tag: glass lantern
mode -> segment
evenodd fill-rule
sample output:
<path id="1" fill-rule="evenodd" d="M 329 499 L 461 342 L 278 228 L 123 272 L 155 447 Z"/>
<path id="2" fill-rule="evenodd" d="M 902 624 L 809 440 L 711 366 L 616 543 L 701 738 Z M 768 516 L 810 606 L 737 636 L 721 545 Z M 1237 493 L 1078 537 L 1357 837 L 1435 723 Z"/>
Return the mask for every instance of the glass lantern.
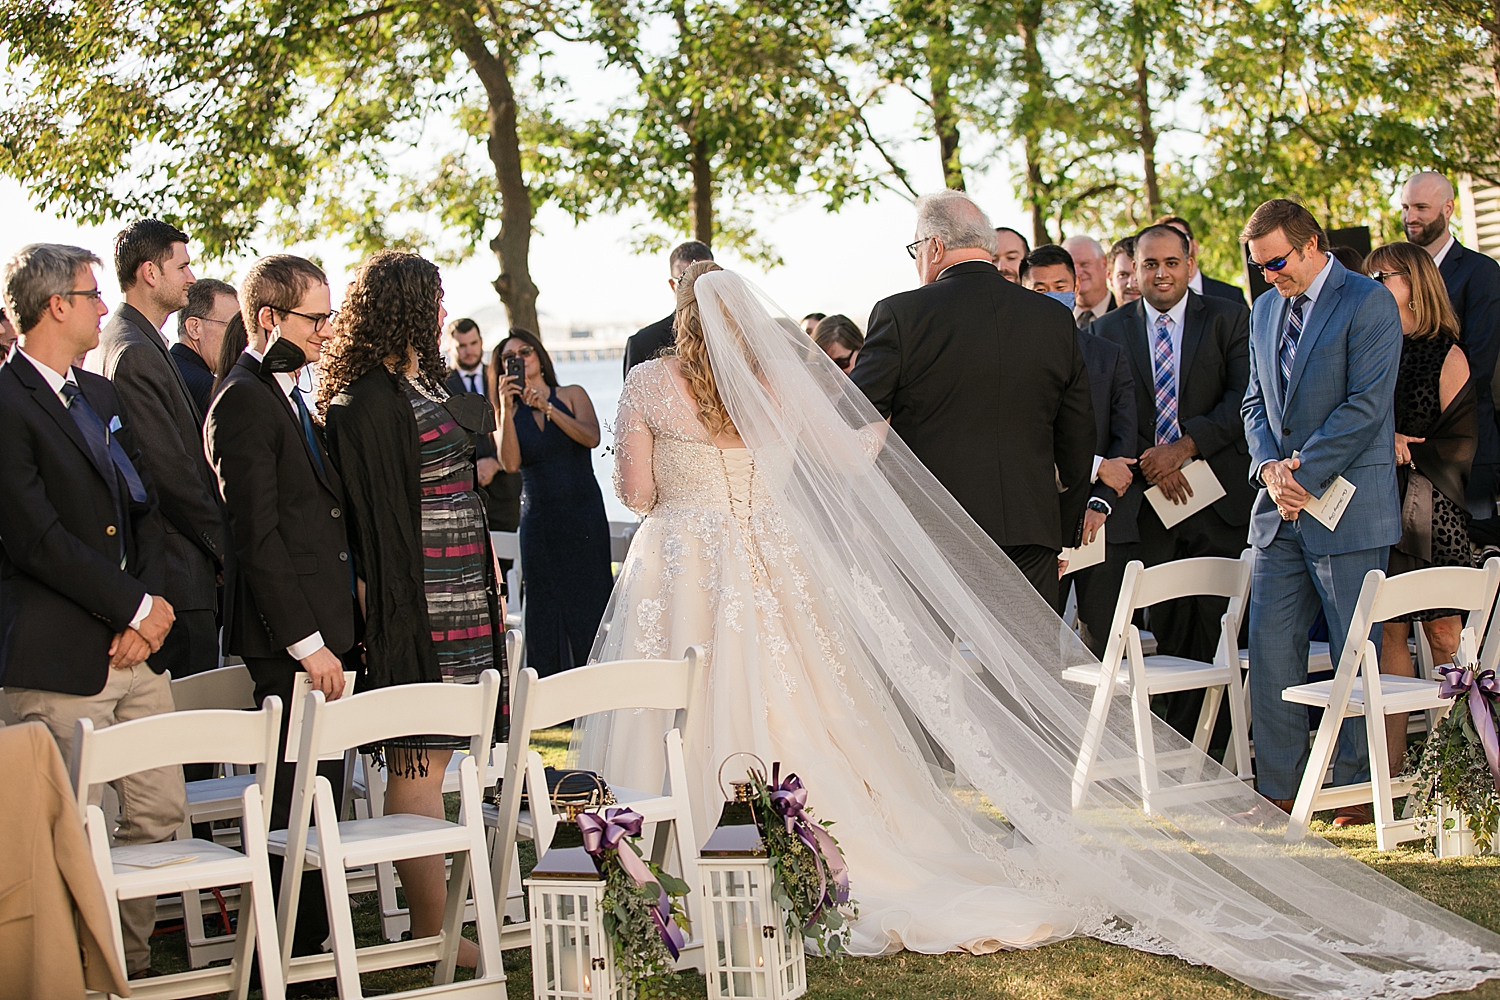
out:
<path id="1" fill-rule="evenodd" d="M 616 973 L 611 946 L 605 935 L 600 910 L 606 883 L 594 859 L 585 848 L 577 819 L 583 807 L 571 804 L 566 807 L 566 821 L 558 823 L 552 842 L 525 882 L 529 892 L 533 994 L 536 1000 L 631 1000 L 633 994 Z"/>
<path id="2" fill-rule="evenodd" d="M 709 924 L 705 944 L 708 995 L 711 1000 L 750 998 L 788 1000 L 806 993 L 806 968 L 802 934 L 789 931 L 792 917 L 771 898 L 772 872 L 752 800 L 752 785 L 748 782 L 733 782 L 733 799 L 725 804 L 718 826 L 700 852 L 698 864 L 704 904 L 702 912 Z"/>

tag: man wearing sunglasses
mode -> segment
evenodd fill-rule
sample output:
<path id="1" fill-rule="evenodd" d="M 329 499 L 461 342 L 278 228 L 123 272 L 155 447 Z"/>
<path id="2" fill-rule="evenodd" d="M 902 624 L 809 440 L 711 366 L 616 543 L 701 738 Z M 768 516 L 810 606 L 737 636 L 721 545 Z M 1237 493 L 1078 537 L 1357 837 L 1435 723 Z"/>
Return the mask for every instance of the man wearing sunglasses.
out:
<path id="1" fill-rule="evenodd" d="M 1253 508 L 1249 540 L 1256 550 L 1250 598 L 1251 699 L 1255 730 L 1259 793 L 1289 812 L 1309 756 L 1308 719 L 1305 707 L 1281 700 L 1282 689 L 1307 681 L 1308 632 L 1320 606 L 1328 617 L 1332 661 L 1339 661 L 1365 573 L 1386 567 L 1388 550 L 1402 535 L 1394 458 L 1393 399 L 1403 339 L 1395 298 L 1380 284 L 1348 270 L 1329 254 L 1323 228 L 1304 207 L 1287 199 L 1275 199 L 1259 206 L 1241 232 L 1252 262 L 1274 287 L 1255 301 L 1251 323 L 1249 384 L 1242 407 L 1250 456 L 1251 484 L 1262 488 Z M 1334 771 L 1336 785 L 1368 780 L 1369 763 L 1363 718 L 1344 721 Z M 1313 495 L 1321 496 L 1341 476 L 1356 489 L 1332 530 L 1302 510 Z M 1370 822 L 1370 806 L 1338 809 L 1334 825 Z"/>

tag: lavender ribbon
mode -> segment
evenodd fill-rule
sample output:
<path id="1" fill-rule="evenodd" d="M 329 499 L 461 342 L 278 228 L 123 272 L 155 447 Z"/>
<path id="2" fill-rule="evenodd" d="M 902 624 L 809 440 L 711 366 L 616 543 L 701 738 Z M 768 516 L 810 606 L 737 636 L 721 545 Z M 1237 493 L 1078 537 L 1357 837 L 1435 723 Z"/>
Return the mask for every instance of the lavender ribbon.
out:
<path id="1" fill-rule="evenodd" d="M 779 763 L 774 763 L 772 773 L 770 798 L 773 809 L 783 818 L 788 834 L 795 834 L 813 855 L 819 878 L 819 903 L 809 918 L 808 927 L 815 921 L 827 903 L 843 904 L 849 902 L 850 884 L 847 866 L 841 852 L 829 833 L 806 813 L 807 791 L 798 775 L 790 774 L 784 782 L 779 780 Z M 836 886 L 831 901 L 828 889 L 828 877 L 830 873 Z"/>
<path id="2" fill-rule="evenodd" d="M 671 919 L 670 898 L 655 880 L 642 860 L 624 839 L 640 835 L 644 819 L 642 815 L 628 808 L 611 808 L 602 815 L 585 812 L 578 815 L 578 825 L 582 834 L 585 848 L 591 855 L 599 857 L 608 849 L 614 849 L 624 870 L 633 878 L 637 885 L 657 884 L 659 892 L 658 901 L 651 912 L 661 939 L 675 961 L 686 942 L 680 928 Z"/>
<path id="3" fill-rule="evenodd" d="M 1489 703 L 1489 697 L 1500 697 L 1500 682 L 1492 668 L 1477 672 L 1472 668 L 1455 665 L 1435 667 L 1443 677 L 1440 687 L 1441 697 L 1452 698 L 1467 695 L 1468 710 L 1475 729 L 1479 735 L 1496 790 L 1500 795 L 1500 738 L 1498 738 Z"/>

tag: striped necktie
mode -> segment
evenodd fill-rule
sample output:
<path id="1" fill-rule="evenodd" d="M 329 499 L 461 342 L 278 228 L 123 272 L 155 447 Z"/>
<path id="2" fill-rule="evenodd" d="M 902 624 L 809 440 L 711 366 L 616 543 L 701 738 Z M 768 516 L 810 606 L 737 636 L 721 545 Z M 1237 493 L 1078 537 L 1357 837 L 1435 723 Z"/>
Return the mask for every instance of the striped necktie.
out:
<path id="1" fill-rule="evenodd" d="M 1278 353 L 1278 363 L 1280 375 L 1283 399 L 1287 392 L 1298 345 L 1304 326 L 1304 311 L 1306 304 L 1310 301 L 1306 295 L 1299 295 L 1294 301 L 1289 311 Z"/>
<path id="2" fill-rule="evenodd" d="M 1170 315 L 1160 314 L 1156 322 L 1153 351 L 1153 366 L 1156 412 L 1156 426 L 1155 443 L 1159 445 L 1170 444 L 1181 437 L 1178 421 L 1177 388 L 1173 364 L 1172 332 L 1175 325 Z"/>

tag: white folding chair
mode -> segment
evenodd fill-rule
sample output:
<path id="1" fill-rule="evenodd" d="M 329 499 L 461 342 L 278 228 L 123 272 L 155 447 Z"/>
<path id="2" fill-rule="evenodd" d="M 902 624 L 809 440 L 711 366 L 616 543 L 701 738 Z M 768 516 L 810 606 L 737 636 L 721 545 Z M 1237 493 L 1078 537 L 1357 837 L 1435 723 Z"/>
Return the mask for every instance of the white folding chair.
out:
<path id="1" fill-rule="evenodd" d="M 639 527 L 640 522 L 632 522 L 608 521 L 611 544 L 611 561 L 615 563 L 623 563 L 627 555 L 634 536 Z"/>
<path id="2" fill-rule="evenodd" d="M 288 829 L 271 834 L 270 850 L 286 858 L 277 913 L 282 934 L 281 964 L 290 983 L 335 976 L 341 1000 L 361 997 L 359 973 L 435 961 L 434 987 L 444 986 L 443 995 L 496 996 L 496 985 L 504 980 L 494 902 L 482 866 L 487 853 L 481 812 L 481 774 L 486 768 L 500 686 L 498 671 L 486 670 L 475 684 L 408 684 L 369 691 L 329 703 L 319 691 L 309 692 L 297 749 L 297 766 Z M 328 781 L 315 773 L 319 758 L 363 745 L 427 733 L 469 738 L 471 748 L 459 765 L 460 821 L 407 814 L 394 814 L 340 822 Z M 453 853 L 442 931 L 438 936 L 357 950 L 349 901 L 348 872 L 368 864 Z M 302 872 L 315 868 L 322 872 L 333 943 L 333 954 L 292 958 L 290 954 Z M 472 882 L 480 958 L 475 981 L 452 985 L 467 896 Z"/>
<path id="3" fill-rule="evenodd" d="M 490 537 L 496 558 L 510 560 L 512 564 L 506 575 L 508 597 L 507 602 L 507 627 L 521 627 L 524 622 L 524 581 L 521 552 L 518 532 L 490 531 Z"/>
<path id="4" fill-rule="evenodd" d="M 9 725 L 15 725 L 20 723 L 20 719 L 15 715 L 11 708 L 8 700 L 4 695 L 3 688 L 0 688 L 0 726 Z"/>
<path id="5" fill-rule="evenodd" d="M 701 652 L 692 646 L 681 660 L 635 660 L 590 664 L 540 679 L 533 669 L 523 669 L 512 697 L 509 741 L 498 809 L 487 811 L 486 823 L 498 829 L 490 862 L 495 899 L 506 899 L 513 873 L 522 786 L 527 788 L 534 836 L 540 853 L 550 841 L 555 821 L 546 805 L 547 791 L 539 756 L 528 749 L 532 732 L 588 715 L 623 709 L 655 709 L 675 712 L 673 728 L 664 734 L 665 778 L 658 794 L 609 783 L 618 805 L 635 809 L 654 830 L 650 858 L 660 865 L 667 860 L 669 841 L 675 843 L 680 875 L 692 887 L 685 903 L 693 936 L 684 948 L 678 967 L 703 969 L 703 942 L 699 912 L 697 865 L 698 838 L 694 829 L 681 738 L 698 679 Z"/>
<path id="6" fill-rule="evenodd" d="M 254 682 L 245 666 L 240 665 L 209 670 L 170 681 L 173 700 L 177 711 L 215 710 L 251 710 L 255 709 Z M 212 778 L 185 782 L 187 810 L 178 839 L 192 838 L 192 825 L 240 818 L 244 789 L 257 780 L 246 769 L 228 765 L 221 774 Z M 231 956 L 236 938 L 231 934 L 209 937 L 205 930 L 201 894 L 185 892 L 181 901 L 189 964 L 194 969 Z M 241 843 L 238 829 L 213 830 L 212 838 L 225 846 L 236 847 Z M 227 916 L 229 906 L 222 893 L 215 889 L 215 901 Z"/>
<path id="7" fill-rule="evenodd" d="M 1248 594 L 1251 566 L 1248 552 L 1237 559 L 1202 557 L 1169 562 L 1147 569 L 1137 560 L 1127 565 L 1105 653 L 1099 665 L 1070 666 L 1062 675 L 1065 680 L 1095 687 L 1090 716 L 1075 767 L 1073 803 L 1080 806 L 1091 782 L 1139 773 L 1146 811 L 1178 801 L 1220 794 L 1238 794 L 1251 777 L 1246 702 L 1238 652 L 1238 633 Z M 1145 656 L 1133 618 L 1136 610 L 1162 602 L 1192 596 L 1216 596 L 1229 598 L 1228 609 L 1221 619 L 1220 637 L 1212 664 L 1166 655 Z M 1150 701 L 1152 695 L 1205 688 L 1205 696 L 1193 740 L 1194 750 L 1157 754 Z M 1232 723 L 1231 748 L 1238 781 L 1198 781 L 1196 772 L 1209 745 L 1222 697 L 1227 693 Z M 1118 693 L 1130 698 L 1136 745 L 1134 757 L 1107 761 L 1098 759 L 1113 697 Z M 1159 788 L 1160 772 L 1180 765 L 1193 772 L 1171 789 Z"/>
<path id="8" fill-rule="evenodd" d="M 1434 608 L 1452 608 L 1467 612 L 1466 639 L 1474 649 L 1483 636 L 1482 665 L 1492 667 L 1500 660 L 1500 629 L 1486 629 L 1500 582 L 1500 558 L 1490 558 L 1482 569 L 1455 567 L 1429 567 L 1387 578 L 1379 569 L 1366 574 L 1334 679 L 1285 688 L 1283 700 L 1324 710 L 1295 801 L 1286 836 L 1290 842 L 1302 838 L 1314 812 L 1372 802 L 1379 850 L 1390 850 L 1400 842 L 1419 838 L 1418 819 L 1396 819 L 1392 800 L 1409 793 L 1412 781 L 1390 775 L 1384 716 L 1423 711 L 1432 713 L 1433 721 L 1452 706 L 1452 700 L 1441 697 L 1439 680 L 1379 674 L 1379 653 L 1369 633 L 1373 625 L 1409 613 Z M 1337 740 L 1344 718 L 1365 717 L 1371 781 L 1323 788 L 1324 779 L 1336 751 Z"/>
<path id="9" fill-rule="evenodd" d="M 346 763 L 344 802 L 340 808 L 340 816 L 362 820 L 383 814 L 387 772 L 370 756 L 350 749 Z M 383 940 L 398 942 L 410 926 L 408 909 L 400 905 L 397 895 L 400 879 L 391 861 L 376 863 L 370 871 L 377 897 Z M 506 748 L 504 742 L 494 742 L 488 762 L 481 772 L 481 791 L 486 792 L 492 788 L 502 769 Z M 512 629 L 505 634 L 509 690 L 514 690 L 518 660 L 521 655 L 522 639 L 519 630 Z M 452 756 L 446 769 L 442 789 L 444 794 L 460 792 L 460 768 L 464 754 L 456 751 Z M 506 913 L 518 921 L 524 919 L 523 891 L 518 883 Z M 465 923 L 473 919 L 471 902 L 466 909 Z M 515 946 L 529 946 L 528 937 L 525 943 Z"/>
<path id="10" fill-rule="evenodd" d="M 160 1000 L 228 991 L 236 1000 L 244 1000 L 249 991 L 249 963 L 258 939 L 261 986 L 267 1000 L 284 998 L 284 986 L 267 851 L 267 819 L 264 804 L 274 793 L 275 765 L 282 708 L 279 698 L 271 697 L 260 711 L 180 711 L 146 717 L 96 731 L 88 718 L 77 721 L 70 771 L 80 813 L 84 816 L 94 862 L 107 897 L 117 904 L 110 909 L 114 946 L 123 966 L 124 952 L 117 902 L 173 894 L 196 898 L 202 888 L 240 886 L 240 915 L 230 964 L 132 982 L 132 996 Z M 187 838 L 163 843 L 109 847 L 109 833 L 103 811 L 89 800 L 98 786 L 140 771 L 198 762 L 210 747 L 215 761 L 256 766 L 259 773 L 241 792 L 241 836 L 244 854 L 210 841 Z"/>

